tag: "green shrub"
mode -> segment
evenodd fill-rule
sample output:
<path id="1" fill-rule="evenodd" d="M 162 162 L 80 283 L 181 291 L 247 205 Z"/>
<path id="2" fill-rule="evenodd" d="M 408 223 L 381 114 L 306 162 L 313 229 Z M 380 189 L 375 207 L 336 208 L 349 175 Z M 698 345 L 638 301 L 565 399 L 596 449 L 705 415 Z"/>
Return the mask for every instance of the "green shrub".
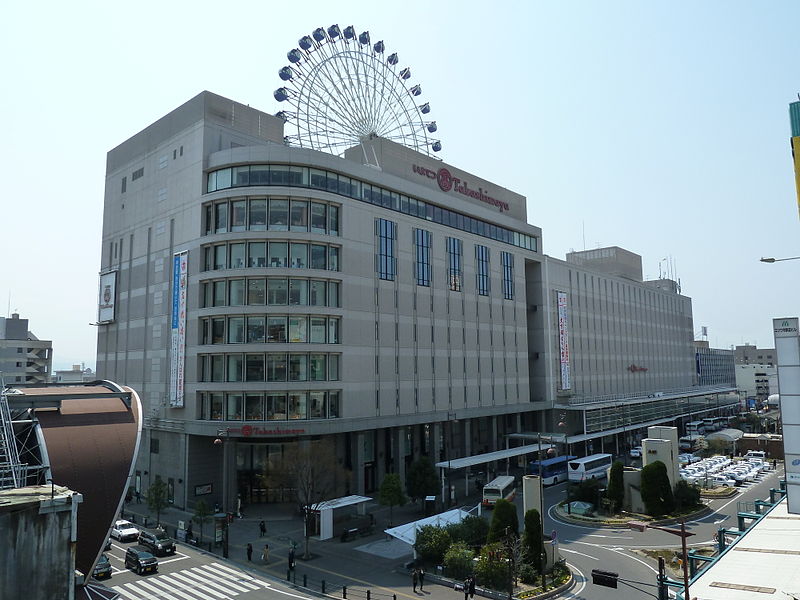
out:
<path id="1" fill-rule="evenodd" d="M 691 485 L 684 480 L 680 479 L 675 486 L 674 495 L 676 509 L 679 510 L 687 509 L 701 504 L 700 499 L 700 489 L 695 485 Z"/>
<path id="2" fill-rule="evenodd" d="M 524 563 L 518 567 L 518 578 L 523 584 L 535 585 L 539 583 L 539 574 L 536 568 L 530 564 Z"/>
<path id="3" fill-rule="evenodd" d="M 606 497 L 610 503 L 612 513 L 617 513 L 622 509 L 624 501 L 624 485 L 623 474 L 624 468 L 622 462 L 616 460 L 612 465 L 610 470 L 608 486 L 606 492 Z"/>
<path id="4" fill-rule="evenodd" d="M 460 541 L 452 544 L 445 553 L 444 558 L 445 574 L 450 578 L 458 580 L 462 580 L 472 574 L 474 553 L 470 547 L 465 543 Z"/>
<path id="5" fill-rule="evenodd" d="M 481 585 L 496 590 L 507 590 L 509 582 L 509 564 L 505 557 L 505 553 L 501 543 L 490 543 L 483 547 L 478 560 L 475 566 L 475 572 L 476 578 Z"/>
<path id="6" fill-rule="evenodd" d="M 443 558 L 445 553 L 451 544 L 451 537 L 445 529 L 430 525 L 422 527 L 417 533 L 416 540 L 414 547 L 420 559 L 425 563 L 435 565 L 442 564 Z"/>
<path id="7" fill-rule="evenodd" d="M 570 485 L 569 495 L 570 501 L 578 501 L 587 502 L 597 506 L 598 500 L 598 495 L 600 487 L 600 482 L 595 479 L 588 479 L 575 484 L 567 484 Z"/>
<path id="8" fill-rule="evenodd" d="M 656 517 L 671 513 L 675 508 L 675 502 L 665 464 L 659 460 L 642 467 L 640 489 L 642 499 L 645 505 L 646 513 L 651 516 Z"/>
<path id="9" fill-rule="evenodd" d="M 539 512 L 535 509 L 530 509 L 525 513 L 524 520 L 525 528 L 523 536 L 524 557 L 523 561 L 539 569 L 543 547 L 542 532 L 542 525 Z"/>
<path id="10" fill-rule="evenodd" d="M 507 500 L 500 499 L 495 504 L 494 511 L 486 540 L 490 543 L 503 539 L 508 534 L 518 536 L 519 532 L 519 527 L 516 506 Z"/>
<path id="11" fill-rule="evenodd" d="M 477 516 L 468 516 L 459 523 L 450 524 L 446 528 L 453 542 L 464 542 L 466 545 L 474 548 L 482 545 L 486 540 L 489 529 L 489 524 L 484 518 Z"/>

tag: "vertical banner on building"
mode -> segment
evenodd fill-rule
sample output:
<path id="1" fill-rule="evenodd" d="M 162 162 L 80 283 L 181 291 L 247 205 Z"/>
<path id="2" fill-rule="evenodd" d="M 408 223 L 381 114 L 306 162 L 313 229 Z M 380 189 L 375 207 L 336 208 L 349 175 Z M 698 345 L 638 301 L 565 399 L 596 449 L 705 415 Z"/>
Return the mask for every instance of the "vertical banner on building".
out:
<path id="1" fill-rule="evenodd" d="M 567 390 L 571 389 L 570 373 L 570 356 L 568 336 L 567 295 L 565 292 L 557 292 L 558 323 L 560 356 L 560 386 L 562 390 Z"/>
<path id="2" fill-rule="evenodd" d="M 98 305 L 98 323 L 112 323 L 115 319 L 116 278 L 117 270 L 100 274 L 100 279 Z"/>
<path id="3" fill-rule="evenodd" d="M 174 255 L 173 262 L 172 303 L 171 336 L 170 392 L 170 407 L 184 407 L 184 401 L 186 322 L 187 298 L 188 252 L 182 252 Z"/>
<path id="4" fill-rule="evenodd" d="M 783 426 L 783 434 L 786 484 L 787 488 L 787 509 L 789 513 L 800 514 L 800 335 L 798 331 L 798 317 L 773 319 L 774 338 L 777 361 L 778 384 L 780 391 L 780 409 Z"/>

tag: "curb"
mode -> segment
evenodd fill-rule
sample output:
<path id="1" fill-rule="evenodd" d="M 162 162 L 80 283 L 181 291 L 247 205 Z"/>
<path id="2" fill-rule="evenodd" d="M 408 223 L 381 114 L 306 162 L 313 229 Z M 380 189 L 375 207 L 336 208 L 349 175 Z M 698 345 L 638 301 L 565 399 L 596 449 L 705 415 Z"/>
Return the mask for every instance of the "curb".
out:
<path id="1" fill-rule="evenodd" d="M 561 512 L 559 505 L 553 513 L 553 519 L 568 524 L 588 526 L 593 526 L 598 528 L 619 529 L 627 529 L 626 521 L 621 521 L 618 523 L 606 523 L 589 519 L 584 520 L 582 519 L 571 518 Z M 704 517 L 713 512 L 710 507 L 704 506 L 703 508 L 695 512 L 678 517 L 654 520 L 648 520 L 647 523 L 654 525 L 667 525 L 681 522 L 683 520 L 689 521 Z M 630 520 L 634 520 L 641 519 L 641 515 L 631 515 Z"/>

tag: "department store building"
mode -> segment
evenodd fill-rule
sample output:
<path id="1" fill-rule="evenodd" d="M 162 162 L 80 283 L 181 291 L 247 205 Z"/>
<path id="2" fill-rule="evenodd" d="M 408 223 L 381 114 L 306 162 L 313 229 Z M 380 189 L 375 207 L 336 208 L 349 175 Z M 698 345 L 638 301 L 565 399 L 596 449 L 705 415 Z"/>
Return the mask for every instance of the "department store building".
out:
<path id="1" fill-rule="evenodd" d="M 108 152 L 99 297 L 98 376 L 136 388 L 144 405 L 144 438 L 133 485 L 144 491 L 157 476 L 167 482 L 171 500 L 179 507 L 192 507 L 200 498 L 230 506 L 238 493 L 246 503 L 291 501 L 287 491 L 270 485 L 269 473 L 291 446 L 325 438 L 333 442 L 339 463 L 353 474 L 340 493 L 374 493 L 386 472 L 405 473 L 410 462 L 424 454 L 437 461 L 495 450 L 517 443 L 510 434 L 560 431 L 572 452 L 622 451 L 648 424 L 690 420 L 701 414 L 735 409 L 727 395 L 736 383 L 700 387 L 695 366 L 691 302 L 670 280 L 643 281 L 639 256 L 615 247 L 570 254 L 565 261 L 544 256 L 541 229 L 527 222 L 526 198 L 491 182 L 382 138 L 367 139 L 341 157 L 284 144 L 283 120 L 205 91 Z"/>

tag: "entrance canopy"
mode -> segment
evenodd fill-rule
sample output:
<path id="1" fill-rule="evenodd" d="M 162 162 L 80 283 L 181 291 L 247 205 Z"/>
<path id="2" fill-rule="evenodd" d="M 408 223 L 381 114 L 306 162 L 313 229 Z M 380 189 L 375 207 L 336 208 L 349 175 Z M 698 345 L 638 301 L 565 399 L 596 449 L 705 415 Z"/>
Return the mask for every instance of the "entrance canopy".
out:
<path id="1" fill-rule="evenodd" d="M 544 443 L 540 444 L 528 445 L 475 455 L 468 457 L 454 459 L 447 461 L 436 462 L 435 466 L 444 469 L 460 469 L 474 466 L 536 452 L 540 449 L 546 450 L 554 446 Z"/>
<path id="2" fill-rule="evenodd" d="M 385 530 L 385 533 L 402 541 L 413 546 L 416 541 L 417 532 L 424 526 L 430 525 L 443 528 L 450 524 L 459 523 L 471 513 L 460 509 L 454 509 L 445 512 L 399 526 Z"/>

